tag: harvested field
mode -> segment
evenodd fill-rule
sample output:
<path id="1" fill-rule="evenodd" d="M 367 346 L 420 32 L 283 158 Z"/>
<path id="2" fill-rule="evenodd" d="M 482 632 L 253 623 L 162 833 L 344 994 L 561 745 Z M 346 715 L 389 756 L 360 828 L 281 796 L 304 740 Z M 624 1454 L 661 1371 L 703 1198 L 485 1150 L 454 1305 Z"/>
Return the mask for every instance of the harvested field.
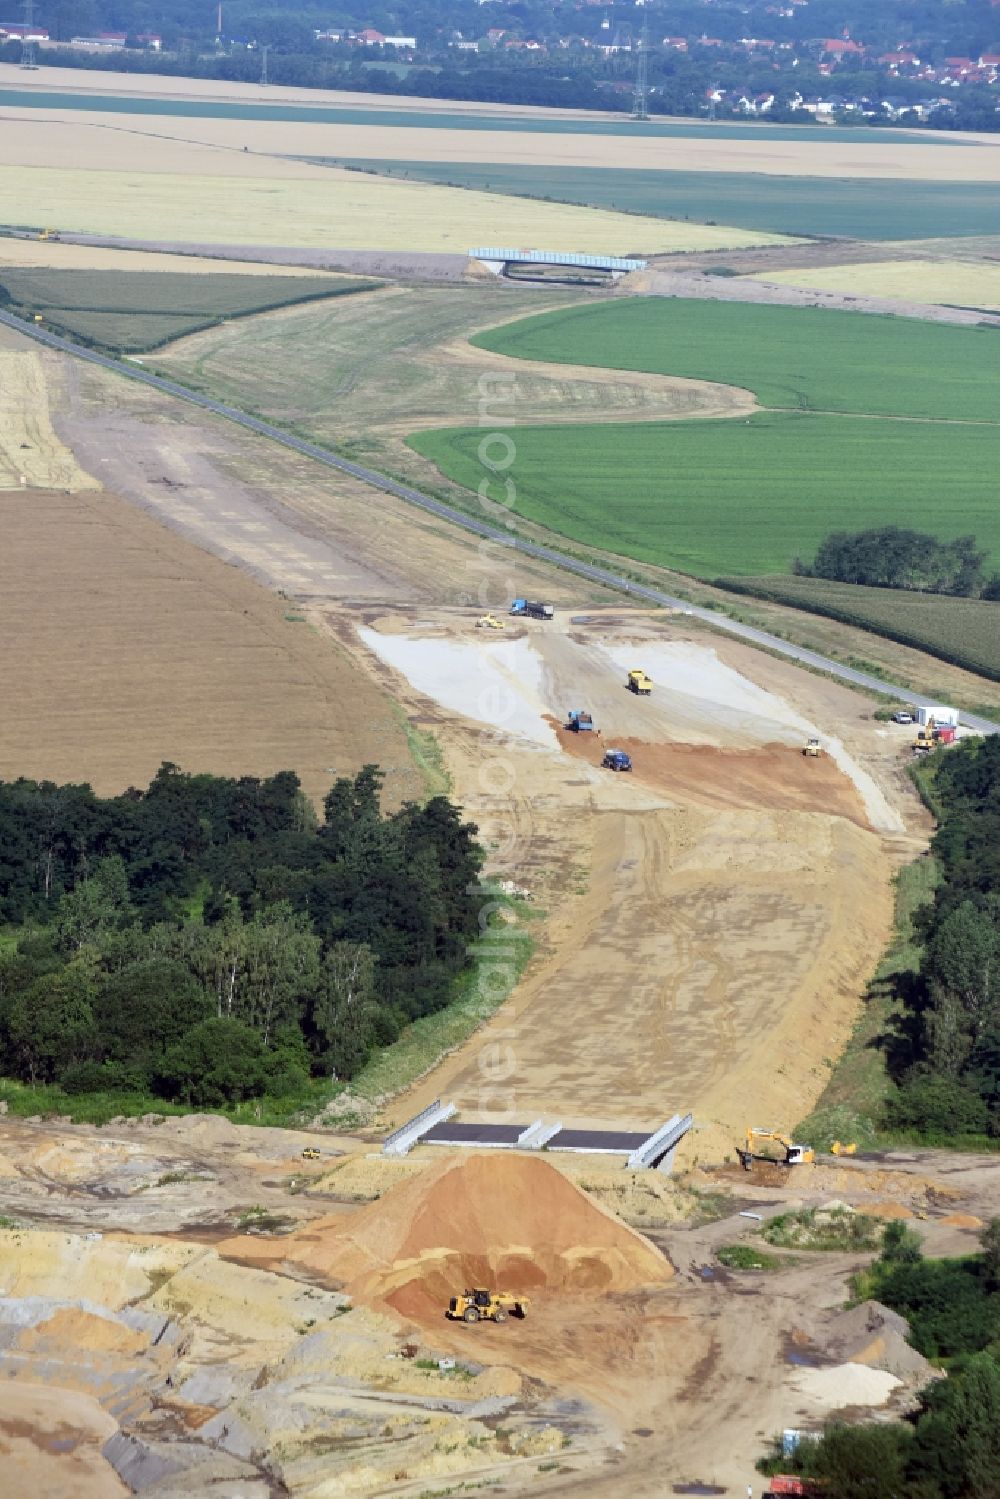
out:
<path id="1" fill-rule="evenodd" d="M 107 493 L 66 496 L 32 490 L 3 501 L 4 545 L 0 552 L 0 630 L 4 639 L 7 697 L 18 709 L 4 714 L 0 734 L 0 777 L 48 777 L 58 782 L 89 781 L 102 796 L 148 782 L 163 760 L 218 774 L 267 774 L 287 767 L 298 771 L 308 795 L 320 799 L 336 774 L 352 773 L 368 760 L 387 765 L 390 801 L 420 795 L 423 780 L 410 758 L 405 733 L 388 696 L 359 678 L 340 652 L 274 596 Z M 353 712 L 343 714 L 344 696 L 349 696 Z"/>
<path id="2" fill-rule="evenodd" d="M 218 1253 L 247 1264 L 304 1271 L 335 1287 L 346 1287 L 355 1302 L 390 1307 L 407 1318 L 437 1326 L 451 1294 L 467 1285 L 494 1285 L 516 1294 L 576 1295 L 628 1291 L 668 1281 L 673 1268 L 653 1246 L 597 1205 L 557 1170 L 539 1157 L 494 1153 L 448 1156 L 444 1162 L 397 1186 L 347 1219 L 318 1219 L 277 1242 L 223 1241 Z"/>
<path id="3" fill-rule="evenodd" d="M 622 117 L 551 118 L 547 111 L 507 115 L 501 105 L 490 112 L 439 112 L 433 104 L 421 110 L 417 101 L 389 108 L 370 102 L 367 109 L 324 107 L 318 94 L 307 109 L 261 101 L 228 104 L 129 97 L 134 91 L 118 82 L 118 97 L 19 90 L 4 94 L 5 111 L 22 130 L 41 120 L 76 129 L 127 130 L 162 139 L 190 140 L 201 147 L 303 157 L 342 157 L 452 163 L 493 162 L 615 168 L 626 152 L 632 168 L 847 179 L 892 178 L 935 182 L 996 182 L 1000 176 L 999 154 L 974 137 L 969 141 L 940 132 L 902 132 L 742 126 L 738 123 L 650 122 L 637 127 Z M 49 165 L 56 147 L 35 137 L 26 159 Z"/>
<path id="4" fill-rule="evenodd" d="M 271 261 L 233 260 L 138 250 L 133 251 L 102 246 L 91 246 L 60 240 L 39 241 L 34 235 L 19 237 L 0 235 L 0 273 L 14 268 L 41 269 L 55 271 L 78 271 L 155 272 L 195 276 L 211 275 L 294 278 L 303 276 L 301 267 L 279 264 Z M 330 281 L 332 296 L 341 278 L 337 272 L 310 269 L 309 278 Z"/>
<path id="5" fill-rule="evenodd" d="M 84 471 L 53 431 L 49 406 L 49 394 L 42 354 L 30 349 L 13 351 L 0 347 L 0 491 L 24 489 L 28 486 L 74 492 L 99 488 L 98 481 Z"/>
<path id="6" fill-rule="evenodd" d="M 193 147 L 179 146 L 170 171 L 95 169 L 97 158 L 110 162 L 102 136 L 91 154 L 75 150 L 79 168 L 5 166 L 0 184 L 0 223 L 23 226 L 28 204 L 35 227 L 57 224 L 64 230 L 169 242 L 196 241 L 240 245 L 466 252 L 470 244 L 504 241 L 603 253 L 663 253 L 767 243 L 773 237 L 740 230 L 639 218 L 569 205 L 548 204 L 301 165 L 272 162 L 266 175 L 229 176 L 229 158 L 191 161 Z"/>
<path id="7" fill-rule="evenodd" d="M 765 272 L 763 278 L 778 284 L 936 304 L 944 304 L 995 311 L 1000 310 L 1000 264 L 974 260 L 944 259 L 895 259 L 861 264 L 827 265 L 814 269 Z"/>
<path id="8" fill-rule="evenodd" d="M 47 326 L 99 348 L 122 353 L 143 352 L 218 322 L 237 319 L 291 305 L 372 290 L 377 283 L 345 277 L 259 277 L 241 274 L 200 279 L 184 273 L 111 269 L 89 271 L 27 268 L 0 270 L 0 300 L 9 310 L 22 317 L 42 316 Z"/>

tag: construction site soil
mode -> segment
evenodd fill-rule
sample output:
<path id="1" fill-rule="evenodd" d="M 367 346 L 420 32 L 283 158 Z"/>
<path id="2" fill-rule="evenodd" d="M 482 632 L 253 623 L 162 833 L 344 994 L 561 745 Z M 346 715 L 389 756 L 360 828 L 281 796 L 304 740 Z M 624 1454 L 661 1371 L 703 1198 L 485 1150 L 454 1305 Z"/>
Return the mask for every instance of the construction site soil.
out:
<path id="1" fill-rule="evenodd" d="M 545 1293 L 547 1301 L 591 1293 L 626 1292 L 666 1282 L 673 1271 L 659 1251 L 603 1209 L 544 1160 L 516 1154 L 471 1154 L 462 1159 L 446 1158 L 347 1219 L 320 1218 L 278 1242 L 224 1241 L 217 1246 L 220 1255 L 265 1268 L 308 1273 L 366 1305 L 390 1308 L 409 1319 L 436 1328 L 456 1287 L 494 1285 L 519 1295 Z"/>
<path id="2" fill-rule="evenodd" d="M 848 1279 L 866 1255 L 794 1256 L 769 1278 L 722 1270 L 716 1250 L 753 1237 L 761 1216 L 831 1201 L 908 1213 L 932 1253 L 967 1252 L 999 1203 L 995 1160 L 925 1153 L 749 1174 L 724 1164 L 749 1118 L 791 1128 L 817 1102 L 891 927 L 891 871 L 926 846 L 930 823 L 907 778 L 908 731 L 874 721 L 870 700 L 671 615 L 633 611 L 517 555 L 484 553 L 475 541 L 386 498 L 145 390 L 44 357 L 53 444 L 100 487 L 69 494 L 7 490 L 0 584 L 10 700 L 0 733 L 0 774 L 45 774 L 120 789 L 168 756 L 201 770 L 298 769 L 313 796 L 330 776 L 379 759 L 398 798 L 444 784 L 480 828 L 489 875 L 530 891 L 533 917 L 503 931 L 531 930 L 536 951 L 509 1000 L 404 1094 L 379 1100 L 372 1130 L 350 1137 L 327 1115 L 309 1132 L 257 1130 L 207 1116 L 90 1126 L 0 1118 L 0 1210 L 18 1226 L 0 1231 L 0 1456 L 18 1465 L 14 1496 L 138 1492 L 148 1498 L 415 1495 L 470 1483 L 504 1492 L 652 1498 L 685 1483 L 744 1493 L 767 1436 L 787 1426 L 815 1427 L 837 1409 L 903 1411 L 926 1375 L 887 1327 L 839 1325 Z M 417 1151 L 399 1163 L 379 1153 L 381 1134 L 439 1096 L 455 1100 L 466 1119 L 537 1118 L 649 1131 L 675 1111 L 696 1114 L 673 1179 L 601 1158 Z M 528 1318 L 474 1328 L 444 1320 L 444 1300 L 473 1279 L 529 1294 Z M 554 622 L 507 623 L 502 642 L 475 627 L 481 589 L 553 600 Z M 593 711 L 601 743 L 556 731 L 571 707 Z M 615 777 L 593 761 L 608 744 L 632 746 L 634 774 Z M 654 677 L 652 698 L 626 691 L 625 670 L 639 664 Z M 806 762 L 800 748 L 815 733 L 824 755 Z M 799 1348 L 819 1351 L 818 1366 L 788 1360 Z"/>

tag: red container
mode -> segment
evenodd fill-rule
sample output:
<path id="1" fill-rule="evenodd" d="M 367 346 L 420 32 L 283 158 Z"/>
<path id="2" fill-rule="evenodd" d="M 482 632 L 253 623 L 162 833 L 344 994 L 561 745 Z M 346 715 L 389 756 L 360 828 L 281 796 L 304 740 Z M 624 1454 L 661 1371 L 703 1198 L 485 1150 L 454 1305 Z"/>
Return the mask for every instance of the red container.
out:
<path id="1" fill-rule="evenodd" d="M 937 739 L 940 744 L 950 744 L 956 742 L 957 732 L 954 726 L 942 726 L 937 731 Z"/>

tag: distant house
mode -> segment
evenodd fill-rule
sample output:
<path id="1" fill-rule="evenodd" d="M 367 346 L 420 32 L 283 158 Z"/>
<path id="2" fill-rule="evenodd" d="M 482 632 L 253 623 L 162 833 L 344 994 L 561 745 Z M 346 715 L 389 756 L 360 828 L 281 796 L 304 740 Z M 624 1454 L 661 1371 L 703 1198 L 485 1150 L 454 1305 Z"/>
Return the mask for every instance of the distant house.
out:
<path id="1" fill-rule="evenodd" d="M 686 52 L 688 49 L 688 43 L 686 37 L 664 37 L 662 41 L 662 47 L 679 52 Z"/>
<path id="2" fill-rule="evenodd" d="M 34 24 L 30 26 L 24 23 L 2 22 L 0 26 L 0 41 L 46 42 L 50 40 L 49 34 L 44 28 Z"/>
<path id="3" fill-rule="evenodd" d="M 913 51 L 902 50 L 884 54 L 878 58 L 878 62 L 883 65 L 894 68 L 905 66 L 920 66 L 920 60 Z"/>
<path id="4" fill-rule="evenodd" d="M 415 36 L 383 36 L 382 45 L 390 47 L 405 49 L 415 49 L 417 44 Z"/>
<path id="5" fill-rule="evenodd" d="M 384 44 L 386 40 L 385 35 L 373 28 L 365 28 L 356 33 L 356 39 L 366 46 L 380 46 Z"/>
<path id="6" fill-rule="evenodd" d="M 821 54 L 826 57 L 840 59 L 850 56 L 863 56 L 865 49 L 854 41 L 848 38 L 824 39 L 821 44 Z"/>
<path id="7" fill-rule="evenodd" d="M 91 36 L 80 36 L 72 38 L 68 45 L 84 49 L 112 51 L 125 49 L 130 35 L 124 32 L 111 32 L 103 31 Z M 133 39 L 142 45 L 156 51 L 161 50 L 162 40 L 158 34 L 139 34 Z"/>

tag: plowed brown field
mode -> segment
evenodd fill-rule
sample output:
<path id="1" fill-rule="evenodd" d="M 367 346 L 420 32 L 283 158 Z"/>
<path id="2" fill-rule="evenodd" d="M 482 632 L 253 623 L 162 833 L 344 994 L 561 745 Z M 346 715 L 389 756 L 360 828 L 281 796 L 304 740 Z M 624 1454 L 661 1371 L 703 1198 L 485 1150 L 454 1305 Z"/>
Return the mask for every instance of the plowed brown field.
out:
<path id="1" fill-rule="evenodd" d="M 336 774 L 351 773 L 370 759 L 387 766 L 389 800 L 419 795 L 422 784 L 390 697 L 362 678 L 333 643 L 318 636 L 290 606 L 117 498 L 98 491 L 78 495 L 26 490 L 3 498 L 4 545 L 0 548 L 0 636 L 4 641 L 5 712 L 0 716 L 0 775 L 89 782 L 103 795 L 146 783 L 165 759 L 194 771 L 263 775 L 288 767 L 297 770 L 309 795 L 320 799 Z"/>

